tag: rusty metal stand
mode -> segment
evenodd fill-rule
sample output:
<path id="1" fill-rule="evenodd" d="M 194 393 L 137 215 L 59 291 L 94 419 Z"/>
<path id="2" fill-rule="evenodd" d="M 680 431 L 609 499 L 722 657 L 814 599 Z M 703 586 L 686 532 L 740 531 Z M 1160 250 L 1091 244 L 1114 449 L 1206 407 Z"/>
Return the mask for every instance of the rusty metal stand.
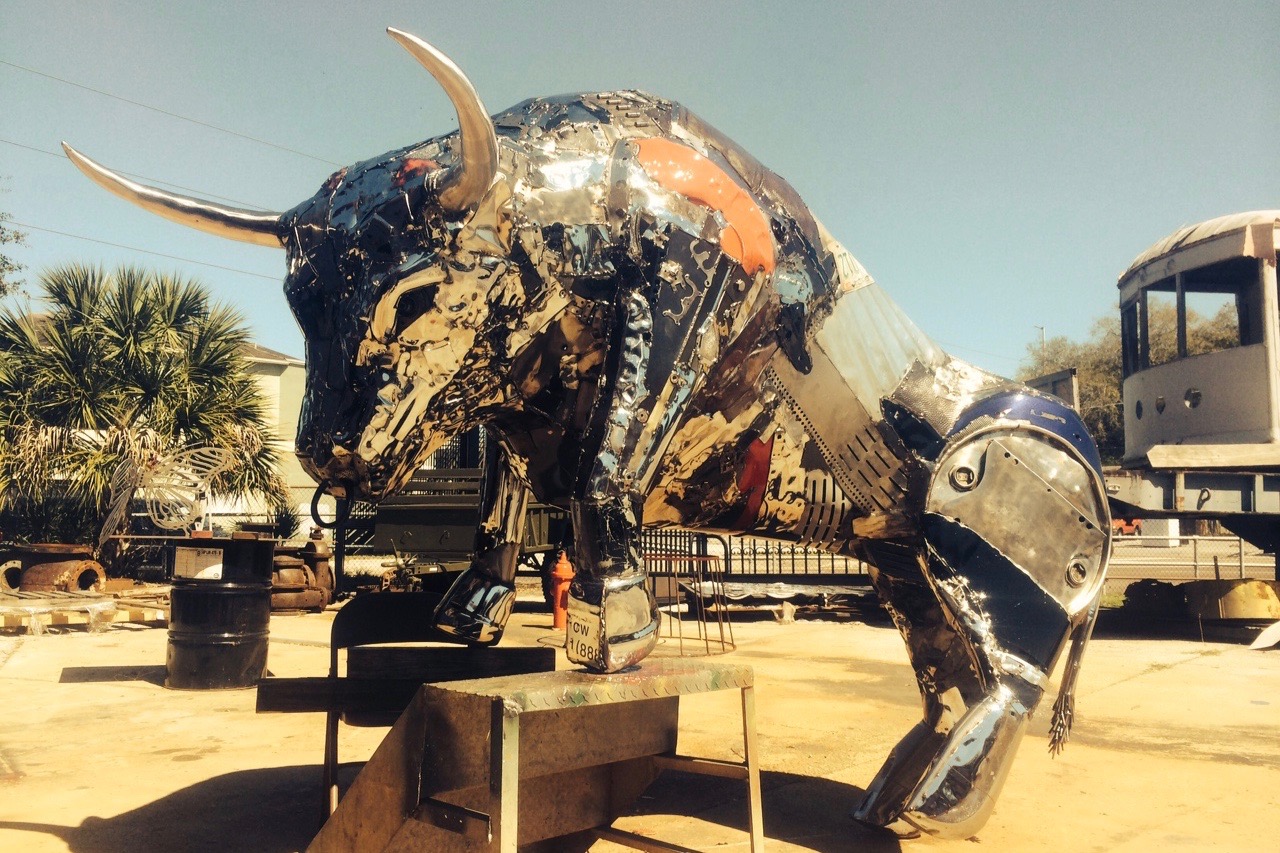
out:
<path id="1" fill-rule="evenodd" d="M 631 672 L 606 676 L 562 671 L 425 685 L 359 775 L 308 851 L 404 851 L 517 853 L 522 850 L 584 849 L 582 838 L 598 837 L 641 850 L 683 851 L 687 849 L 611 827 L 664 769 L 739 779 L 747 782 L 750 850 L 763 851 L 761 792 L 754 724 L 753 671 L 748 667 L 699 661 L 663 660 L 647 662 Z M 741 690 L 744 755 L 741 764 L 676 754 L 680 698 L 723 689 Z M 563 849 L 553 840 L 571 837 L 575 840 Z"/>
<path id="2" fill-rule="evenodd" d="M 679 657 L 694 657 L 728 653 L 736 649 L 732 625 L 728 617 L 725 576 L 720 557 L 658 552 L 644 555 L 650 583 L 662 615 L 659 636 L 665 652 L 673 651 Z"/>

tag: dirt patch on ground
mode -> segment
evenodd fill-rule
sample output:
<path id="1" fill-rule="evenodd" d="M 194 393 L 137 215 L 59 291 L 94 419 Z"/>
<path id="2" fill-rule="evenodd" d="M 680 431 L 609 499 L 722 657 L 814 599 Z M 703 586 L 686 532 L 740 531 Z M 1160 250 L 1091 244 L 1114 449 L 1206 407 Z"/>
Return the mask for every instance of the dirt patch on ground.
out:
<path id="1" fill-rule="evenodd" d="M 168 691 L 163 685 L 166 631 L 118 623 L 101 634 L 70 627 L 42 637 L 0 636 L 0 695 L 6 699 L 0 732 L 0 851 L 231 850 L 286 851 L 303 849 L 317 828 L 323 719 L 320 715 L 257 715 L 254 691 Z M 1224 644 L 1115 638 L 1095 640 L 1086 659 L 1072 744 L 1058 760 L 1047 755 L 1047 709 L 1034 721 L 992 820 L 978 838 L 991 850 L 1273 850 L 1276 793 L 1280 785 L 1280 652 L 1257 652 Z M 758 733 L 764 773 L 766 830 L 770 851 L 973 849 L 972 843 L 906 839 L 853 824 L 848 814 L 888 752 L 920 715 L 919 700 L 901 642 L 892 628 L 849 620 L 805 619 L 784 626 L 767 617 L 743 619 L 733 627 L 738 649 L 728 659 L 755 668 Z M 700 849 L 744 849 L 745 807 L 742 784 L 667 774 L 618 825 Z M 732 690 L 687 699 L 681 709 L 681 752 L 729 758 L 741 754 L 740 709 Z M 328 614 L 273 617 L 269 668 L 276 675 L 320 675 L 327 669 Z M 556 646 L 549 615 L 522 602 L 505 643 Z M 386 731 L 342 727 L 341 751 L 349 778 Z M 592 850 L 622 850 L 601 841 Z"/>

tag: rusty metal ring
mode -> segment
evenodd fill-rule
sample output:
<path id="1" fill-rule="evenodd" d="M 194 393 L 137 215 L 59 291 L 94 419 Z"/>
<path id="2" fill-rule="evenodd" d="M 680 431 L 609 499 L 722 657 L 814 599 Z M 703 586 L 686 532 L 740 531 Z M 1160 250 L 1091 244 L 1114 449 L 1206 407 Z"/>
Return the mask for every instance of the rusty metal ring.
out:
<path id="1" fill-rule="evenodd" d="M 319 499 L 327 493 L 331 483 L 326 480 L 320 482 L 312 497 L 310 508 L 311 518 L 318 527 L 331 530 L 345 525 L 349 518 L 351 505 L 350 501 L 335 497 L 335 506 L 336 510 L 334 519 L 330 522 L 323 521 L 319 513 Z"/>

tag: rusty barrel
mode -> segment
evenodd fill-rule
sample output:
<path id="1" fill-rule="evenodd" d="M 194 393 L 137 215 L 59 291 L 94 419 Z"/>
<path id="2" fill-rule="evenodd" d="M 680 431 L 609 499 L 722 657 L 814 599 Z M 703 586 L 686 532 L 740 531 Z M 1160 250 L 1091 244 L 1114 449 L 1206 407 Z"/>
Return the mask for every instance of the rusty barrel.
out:
<path id="1" fill-rule="evenodd" d="M 275 542 L 271 540 L 237 539 L 199 540 L 199 544 L 175 545 L 171 610 L 166 661 L 166 687 L 176 689 L 224 689 L 253 687 L 265 675 L 268 651 L 272 569 Z"/>

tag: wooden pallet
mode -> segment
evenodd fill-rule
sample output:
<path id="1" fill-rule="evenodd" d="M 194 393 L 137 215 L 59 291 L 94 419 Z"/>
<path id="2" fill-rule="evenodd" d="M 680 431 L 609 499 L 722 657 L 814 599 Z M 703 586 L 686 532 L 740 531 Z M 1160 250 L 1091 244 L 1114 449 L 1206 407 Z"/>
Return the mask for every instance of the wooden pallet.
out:
<path id="1" fill-rule="evenodd" d="M 24 629 L 31 635 L 41 634 L 46 628 L 80 625 L 93 629 L 117 622 L 140 623 L 167 621 L 169 611 L 168 602 L 143 600 L 119 600 L 114 597 L 90 592 L 15 592 L 0 593 L 0 629 L 13 630 Z"/>

